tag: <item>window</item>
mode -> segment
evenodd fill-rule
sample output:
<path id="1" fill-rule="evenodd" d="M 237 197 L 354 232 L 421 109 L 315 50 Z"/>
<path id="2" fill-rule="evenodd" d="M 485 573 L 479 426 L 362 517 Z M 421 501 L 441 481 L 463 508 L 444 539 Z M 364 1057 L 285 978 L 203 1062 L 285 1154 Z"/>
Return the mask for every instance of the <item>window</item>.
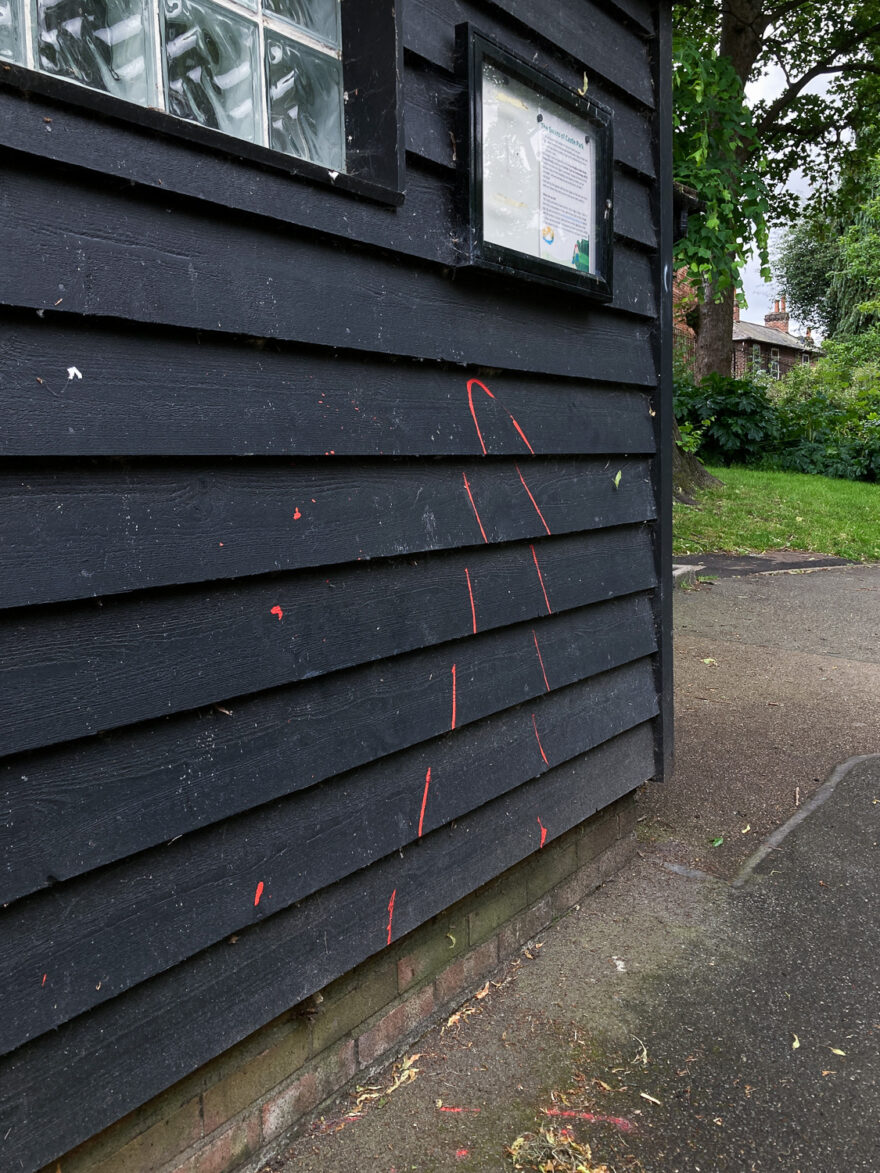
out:
<path id="1" fill-rule="evenodd" d="M 759 343 L 755 343 L 752 345 L 751 366 L 753 371 L 758 372 L 762 371 L 762 364 L 761 347 Z"/>
<path id="2" fill-rule="evenodd" d="M 0 72 L 0 83 L 176 135 L 283 170 L 303 174 L 387 203 L 400 204 L 403 197 L 403 138 L 400 89 L 401 51 L 394 0 L 0 0 L 0 62 L 9 62 Z"/>
<path id="3" fill-rule="evenodd" d="M 780 353 L 778 348 L 771 348 L 770 355 L 769 372 L 772 378 L 776 379 L 780 379 Z"/>

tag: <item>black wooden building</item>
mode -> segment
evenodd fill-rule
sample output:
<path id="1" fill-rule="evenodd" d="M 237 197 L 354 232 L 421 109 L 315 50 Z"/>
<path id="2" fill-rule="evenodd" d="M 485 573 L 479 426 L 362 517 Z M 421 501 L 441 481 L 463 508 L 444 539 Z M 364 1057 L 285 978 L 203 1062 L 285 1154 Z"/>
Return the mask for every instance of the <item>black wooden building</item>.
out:
<path id="1" fill-rule="evenodd" d="M 232 0 L 213 5 L 239 38 L 206 34 L 211 3 L 0 2 L 0 304 L 1 669 L 0 1166 L 29 1172 L 54 1159 L 662 769 L 670 751 L 669 573 L 669 11 L 655 0 L 346 0 L 321 3 L 269 3 L 251 18 Z M 477 33 L 607 120 L 610 254 L 605 295 L 534 280 L 536 273 L 475 264 L 467 185 L 475 162 L 465 48 Z M 299 139 L 284 87 L 300 69 L 318 111 Z"/>

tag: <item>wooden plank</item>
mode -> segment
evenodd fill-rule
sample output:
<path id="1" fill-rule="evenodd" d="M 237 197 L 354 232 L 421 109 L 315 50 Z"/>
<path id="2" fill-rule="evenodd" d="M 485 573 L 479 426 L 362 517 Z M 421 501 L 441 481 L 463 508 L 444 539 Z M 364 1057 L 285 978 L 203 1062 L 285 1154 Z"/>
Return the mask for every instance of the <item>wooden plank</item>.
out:
<path id="1" fill-rule="evenodd" d="M 396 891 L 392 928 L 395 940 L 535 850 L 539 842 L 539 817 L 550 841 L 650 776 L 652 765 L 652 730 L 645 724 L 427 836 L 418 844 L 388 858 L 245 931 L 232 948 L 225 942 L 20 1049 L 0 1066 L 0 1151 L 7 1165 L 31 1173 L 191 1072 L 315 990 L 386 946 L 389 896 Z"/>
<path id="2" fill-rule="evenodd" d="M 642 181 L 618 169 L 614 173 L 614 225 L 616 234 L 638 243 L 650 249 L 657 248 L 657 235 L 651 203 L 651 189 Z"/>
<path id="3" fill-rule="evenodd" d="M 87 314 L 432 359 L 646 386 L 654 382 L 649 324 L 547 288 L 536 299 L 532 285 L 501 276 L 462 271 L 452 283 L 438 270 L 354 251 L 329 249 L 312 234 L 299 235 L 229 217 L 207 216 L 204 208 L 175 207 L 170 214 L 142 198 L 126 197 L 83 183 L 58 184 L 52 172 L 38 173 L 30 161 L 26 171 L 7 167 L 0 195 L 0 231 L 14 233 L 17 243 L 0 271 L 0 303 L 67 313 Z"/>
<path id="4" fill-rule="evenodd" d="M 0 474 L 0 512 L 5 526 L 0 552 L 0 597 L 6 607 L 97 597 L 158 586 L 217 580 L 489 543 L 505 542 L 639 522 L 654 516 L 650 462 L 616 457 L 612 470 L 606 457 L 565 460 L 527 457 L 521 462 L 356 463 L 328 461 L 291 468 L 290 463 L 225 462 L 221 467 L 187 464 L 127 467 L 30 467 L 24 472 Z"/>
<path id="5" fill-rule="evenodd" d="M 75 105 L 56 103 L 49 98 L 0 87 L 0 146 L 100 174 L 102 183 L 111 187 L 114 178 L 165 193 L 178 193 L 220 208 L 231 208 L 280 222 L 446 264 L 455 264 L 459 254 L 449 232 L 440 231 L 441 224 L 451 225 L 457 220 L 452 179 L 443 179 L 421 167 L 417 157 L 411 157 L 407 166 L 405 203 L 398 207 L 386 207 L 306 178 L 263 168 L 251 162 L 193 142 L 162 134 L 137 125 L 106 118 Z"/>
<path id="6" fill-rule="evenodd" d="M 331 576 L 325 571 L 296 573 L 209 587 L 191 587 L 43 610 L 12 613 L 0 627 L 0 671 L 6 700 L 0 708 L 0 752 L 6 753 L 53 744 L 150 718 L 171 714 L 472 634 L 473 617 L 468 586 L 469 578 L 481 632 L 654 586 L 650 533 L 641 525 L 540 541 L 342 568 Z"/>
<path id="7" fill-rule="evenodd" d="M 516 418 L 537 454 L 650 453 L 655 449 L 649 399 L 643 392 L 505 372 L 483 377 L 472 389 L 479 434 L 469 408 L 468 383 L 473 372 L 434 363 L 386 360 L 308 348 L 259 347 L 181 332 L 163 332 L 160 344 L 151 328 L 95 326 L 86 321 L 44 320 L 16 313 L 0 323 L 0 407 L 3 417 L 0 452 L 5 455 L 274 455 L 321 456 L 333 447 L 337 457 L 481 455 L 481 434 L 489 455 L 521 456 L 527 451 L 510 418 Z M 68 367 L 75 366 L 83 378 L 68 378 Z"/>
<path id="8" fill-rule="evenodd" d="M 547 73 L 563 60 L 581 76 L 573 88 L 580 86 L 584 68 L 590 73 L 592 89 L 604 82 L 604 89 L 615 89 L 650 108 L 654 103 L 652 81 L 644 38 L 609 17 L 601 7 L 583 0 L 578 3 L 556 6 L 552 9 L 534 0 L 503 0 L 478 4 L 462 0 L 408 0 L 403 10 L 403 45 L 452 71 L 455 63 L 455 25 L 466 22 Z"/>
<path id="9" fill-rule="evenodd" d="M 454 36 L 446 24 L 434 26 L 420 26 L 414 34 L 414 46 L 406 53 L 405 120 L 406 147 L 412 156 L 421 158 L 452 171 L 461 155 L 458 139 L 461 128 L 456 106 L 465 100 L 462 83 L 448 72 L 453 64 Z M 611 111 L 613 118 L 613 155 L 615 162 L 647 176 L 654 176 L 654 167 L 651 146 L 651 124 L 649 115 L 613 92 L 593 84 L 590 95 Z M 583 70 L 575 64 L 543 61 L 541 68 L 567 88 L 574 90 L 582 86 Z M 530 61 L 534 60 L 534 41 L 523 39 L 521 43 L 506 36 L 503 43 L 509 43 Z M 481 20 L 478 27 L 487 32 L 485 21 Z"/>
<path id="10" fill-rule="evenodd" d="M 217 708 L 204 709 L 40 753 L 13 757 L 0 764 L 0 807 L 7 812 L 0 838 L 0 904 L 123 858 L 446 732 L 451 722 L 451 663 L 456 663 L 456 729 L 526 700 L 656 651 L 653 620 L 647 595 L 635 595 L 467 638 L 459 643 L 420 651 L 266 692 Z M 344 714 L 345 736 L 340 736 L 340 720 Z"/>
<path id="11" fill-rule="evenodd" d="M 655 263 L 652 257 L 636 250 L 622 247 L 618 242 L 614 250 L 614 295 L 611 306 L 626 312 L 654 319 L 657 312 L 657 303 L 655 293 Z"/>
<path id="12" fill-rule="evenodd" d="M 0 913 L 4 952 L 0 962 L 0 995 L 5 1010 L 0 1022 L 0 1053 L 6 1053 L 250 925 L 343 878 L 657 714 L 658 710 L 652 661 L 643 659 L 520 705 L 327 782 L 30 898 Z M 50 996 L 32 975 L 45 972 L 51 975 Z"/>

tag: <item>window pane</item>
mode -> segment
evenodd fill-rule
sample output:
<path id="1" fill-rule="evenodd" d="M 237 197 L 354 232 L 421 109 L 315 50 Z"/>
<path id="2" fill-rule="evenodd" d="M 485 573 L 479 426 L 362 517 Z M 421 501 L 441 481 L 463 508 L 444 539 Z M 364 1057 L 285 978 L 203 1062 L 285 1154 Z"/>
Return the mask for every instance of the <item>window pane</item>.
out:
<path id="1" fill-rule="evenodd" d="M 253 143 L 261 141 L 259 87 L 260 71 L 257 27 L 255 23 L 211 4 L 190 0 L 165 0 L 164 23 L 166 94 L 169 112 Z"/>
<path id="2" fill-rule="evenodd" d="M 39 67 L 46 72 L 66 77 L 126 100 L 144 105 L 153 105 L 151 25 L 142 0 L 35 0 L 35 19 Z"/>
<path id="3" fill-rule="evenodd" d="M 339 19 L 339 0 L 263 0 L 264 8 L 290 21 L 319 38 L 335 46 L 339 45 L 340 38 Z"/>
<path id="4" fill-rule="evenodd" d="M 0 0 L 0 59 L 23 62 L 23 52 L 21 32 L 21 14 L 16 0 Z"/>
<path id="5" fill-rule="evenodd" d="M 342 70 L 338 61 L 280 36 L 267 28 L 265 34 L 269 105 L 270 145 L 273 149 L 316 162 L 339 171 L 344 170 L 345 161 L 342 100 Z"/>

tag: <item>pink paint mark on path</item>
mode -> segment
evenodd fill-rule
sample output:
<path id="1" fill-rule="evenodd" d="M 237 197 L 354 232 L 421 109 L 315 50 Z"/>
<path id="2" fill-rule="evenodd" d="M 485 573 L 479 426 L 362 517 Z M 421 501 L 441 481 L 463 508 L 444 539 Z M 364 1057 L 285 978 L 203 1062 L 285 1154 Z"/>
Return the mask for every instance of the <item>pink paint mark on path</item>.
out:
<path id="1" fill-rule="evenodd" d="M 390 944 L 392 940 L 392 927 L 393 913 L 396 896 L 396 887 L 390 897 L 387 908 L 388 913 L 387 930 L 387 944 Z"/>
<path id="2" fill-rule="evenodd" d="M 431 779 L 431 768 L 428 768 L 426 776 L 420 815 L 418 829 L 418 837 L 422 837 L 424 819 L 429 790 Z"/>
<path id="3" fill-rule="evenodd" d="M 259 904 L 263 893 L 264 887 L 264 883 L 260 880 L 257 885 L 254 900 L 254 905 L 256 908 Z"/>
<path id="4" fill-rule="evenodd" d="M 550 535 L 551 531 L 536 501 L 524 479 L 519 467 L 515 466 L 517 472 L 524 488 L 548 535 Z"/>
<path id="5" fill-rule="evenodd" d="M 465 572 L 469 594 L 472 617 L 473 634 L 477 634 L 477 623 L 475 609 L 475 605 L 471 581 L 468 568 L 465 568 Z"/>
<path id="6" fill-rule="evenodd" d="M 546 842 L 547 830 L 542 823 L 538 816 L 537 820 L 541 833 L 540 843 L 539 848 L 543 848 Z"/>
<path id="7" fill-rule="evenodd" d="M 535 631 L 533 629 L 532 632 L 536 650 L 541 668 L 546 690 L 547 692 L 551 692 L 543 660 Z"/>
<path id="8" fill-rule="evenodd" d="M 481 1110 L 480 1108 L 440 1105 L 437 1110 L 445 1113 L 462 1114 L 478 1114 Z"/>
<path id="9" fill-rule="evenodd" d="M 488 543 L 488 539 L 479 514 L 474 501 L 470 486 L 465 473 L 463 471 L 463 482 L 482 536 L 485 543 Z"/>
<path id="10" fill-rule="evenodd" d="M 550 605 L 546 589 L 534 547 L 534 545 L 530 545 L 530 548 L 540 583 L 548 613 L 552 613 L 552 609 Z"/>
<path id="11" fill-rule="evenodd" d="M 284 613 L 280 605 L 275 605 L 270 609 L 270 614 L 277 616 L 277 617 L 280 622 L 283 618 Z"/>
<path id="12" fill-rule="evenodd" d="M 452 682 L 452 702 L 451 725 L 451 730 L 454 730 L 456 726 L 457 706 L 457 687 L 456 666 L 454 663 L 451 670 Z"/>
<path id="13" fill-rule="evenodd" d="M 592 1123 L 605 1123 L 612 1124 L 625 1134 L 635 1130 L 635 1125 L 625 1118 L 592 1113 L 583 1111 L 565 1110 L 554 1108 L 542 1110 L 544 1115 L 551 1117 L 577 1119 Z"/>

